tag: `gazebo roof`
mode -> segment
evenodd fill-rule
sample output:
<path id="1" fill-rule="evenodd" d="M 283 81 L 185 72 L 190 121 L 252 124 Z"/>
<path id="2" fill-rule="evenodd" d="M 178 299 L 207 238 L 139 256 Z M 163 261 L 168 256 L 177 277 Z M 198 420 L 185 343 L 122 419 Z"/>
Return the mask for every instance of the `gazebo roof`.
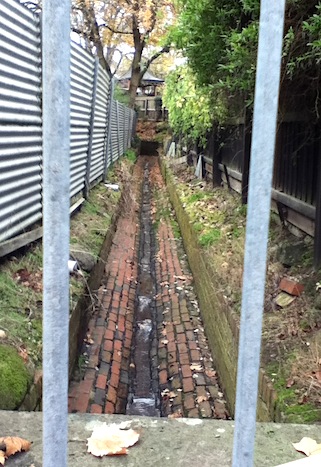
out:
<path id="1" fill-rule="evenodd" d="M 148 71 L 146 71 L 142 79 L 142 83 L 147 84 L 157 84 L 164 83 L 164 80 L 160 78 L 157 77 Z M 132 71 L 133 70 L 129 70 L 117 79 L 120 81 L 131 79 Z"/>

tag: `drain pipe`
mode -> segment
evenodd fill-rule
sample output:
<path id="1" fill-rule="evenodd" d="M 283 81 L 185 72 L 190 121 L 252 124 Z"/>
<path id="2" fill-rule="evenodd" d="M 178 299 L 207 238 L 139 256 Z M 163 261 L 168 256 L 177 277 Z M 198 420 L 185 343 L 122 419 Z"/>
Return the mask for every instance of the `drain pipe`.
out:
<path id="1" fill-rule="evenodd" d="M 69 251 L 69 239 L 70 131 L 70 0 L 45 0 L 43 4 L 42 27 L 43 97 L 43 246 L 44 253 L 43 266 L 43 437 L 43 467 L 57 466 L 67 467 L 68 411 L 67 407 L 68 387 L 69 294 L 69 273 L 68 269 Z"/>

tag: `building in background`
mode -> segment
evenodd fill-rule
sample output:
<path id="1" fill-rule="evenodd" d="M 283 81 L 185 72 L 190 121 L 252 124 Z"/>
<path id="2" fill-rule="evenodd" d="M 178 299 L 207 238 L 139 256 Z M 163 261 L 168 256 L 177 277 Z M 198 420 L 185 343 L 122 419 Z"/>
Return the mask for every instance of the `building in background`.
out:
<path id="1" fill-rule="evenodd" d="M 147 71 L 144 75 L 140 86 L 137 90 L 136 105 L 139 111 L 139 115 L 141 118 L 146 117 L 152 120 L 158 120 L 162 119 L 163 113 L 162 100 L 161 96 L 163 90 L 164 80 L 155 76 L 151 72 Z M 128 71 L 117 79 L 122 90 L 129 92 L 131 75 L 131 70 Z"/>

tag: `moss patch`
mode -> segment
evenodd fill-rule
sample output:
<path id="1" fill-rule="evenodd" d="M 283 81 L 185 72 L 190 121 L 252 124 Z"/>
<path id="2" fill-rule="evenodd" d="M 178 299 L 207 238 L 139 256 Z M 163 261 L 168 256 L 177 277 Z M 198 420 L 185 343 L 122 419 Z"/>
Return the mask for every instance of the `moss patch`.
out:
<path id="1" fill-rule="evenodd" d="M 17 353 L 15 349 L 12 347 L 4 345 L 0 345 L 0 408 L 6 410 L 13 410 L 17 408 L 23 400 L 27 391 L 31 380 L 31 376 L 26 368 L 22 359 Z"/>

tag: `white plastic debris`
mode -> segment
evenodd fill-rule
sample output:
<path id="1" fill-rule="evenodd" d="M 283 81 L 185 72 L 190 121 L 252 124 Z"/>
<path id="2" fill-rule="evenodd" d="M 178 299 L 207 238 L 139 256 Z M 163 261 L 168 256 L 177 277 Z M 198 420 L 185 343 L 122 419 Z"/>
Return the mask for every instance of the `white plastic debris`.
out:
<path id="1" fill-rule="evenodd" d="M 78 262 L 73 260 L 68 260 L 68 269 L 70 273 L 79 273 L 81 272 L 80 269 Z"/>
<path id="2" fill-rule="evenodd" d="M 167 157 L 175 157 L 176 153 L 176 146 L 175 142 L 172 142 L 169 148 L 167 155 Z"/>
<path id="3" fill-rule="evenodd" d="M 203 156 L 201 155 L 199 155 L 197 166 L 195 172 L 195 176 L 200 179 L 203 179 Z"/>
<path id="4" fill-rule="evenodd" d="M 110 189 L 114 191 L 119 191 L 120 188 L 118 184 L 104 184 L 106 188 Z"/>

